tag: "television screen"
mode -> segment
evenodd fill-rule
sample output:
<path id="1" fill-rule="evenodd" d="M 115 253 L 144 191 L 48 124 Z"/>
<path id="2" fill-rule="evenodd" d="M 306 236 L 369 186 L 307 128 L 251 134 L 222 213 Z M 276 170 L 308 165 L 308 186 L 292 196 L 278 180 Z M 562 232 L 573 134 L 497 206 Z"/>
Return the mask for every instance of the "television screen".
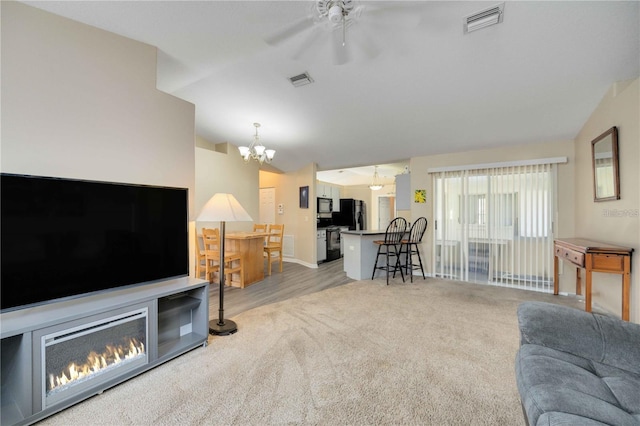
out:
<path id="1" fill-rule="evenodd" d="M 161 279 L 188 275 L 188 189 L 134 185 L 7 174 L 1 174 L 0 179 L 0 215 L 1 309 L 7 310 L 121 286 L 145 283 Z"/>

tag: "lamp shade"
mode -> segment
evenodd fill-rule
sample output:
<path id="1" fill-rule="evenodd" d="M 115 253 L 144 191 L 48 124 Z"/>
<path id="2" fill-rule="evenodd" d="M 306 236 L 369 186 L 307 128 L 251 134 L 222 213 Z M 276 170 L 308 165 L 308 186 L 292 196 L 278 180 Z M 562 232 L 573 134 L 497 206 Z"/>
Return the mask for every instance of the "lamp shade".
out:
<path id="1" fill-rule="evenodd" d="M 196 220 L 199 221 L 215 222 L 220 221 L 230 222 L 241 221 L 254 221 L 232 194 L 222 193 L 216 193 L 204 206 L 200 212 Z"/>

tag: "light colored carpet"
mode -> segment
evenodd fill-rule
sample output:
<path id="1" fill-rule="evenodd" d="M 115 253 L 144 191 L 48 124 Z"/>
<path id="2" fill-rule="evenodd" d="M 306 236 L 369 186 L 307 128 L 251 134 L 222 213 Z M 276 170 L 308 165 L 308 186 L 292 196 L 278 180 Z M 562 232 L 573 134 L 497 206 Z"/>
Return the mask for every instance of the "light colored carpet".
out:
<path id="1" fill-rule="evenodd" d="M 239 326 L 239 332 L 231 336 L 210 338 L 208 347 L 197 349 L 43 421 L 41 425 L 246 425 L 285 424 L 362 425 L 369 424 L 424 425 L 524 425 L 515 381 L 514 361 L 519 339 L 516 315 L 517 304 L 525 300 L 540 300 L 583 308 L 577 299 L 511 289 L 432 279 L 403 283 L 398 279 L 387 287 L 384 280 L 362 281 L 251 310 L 234 318 Z"/>

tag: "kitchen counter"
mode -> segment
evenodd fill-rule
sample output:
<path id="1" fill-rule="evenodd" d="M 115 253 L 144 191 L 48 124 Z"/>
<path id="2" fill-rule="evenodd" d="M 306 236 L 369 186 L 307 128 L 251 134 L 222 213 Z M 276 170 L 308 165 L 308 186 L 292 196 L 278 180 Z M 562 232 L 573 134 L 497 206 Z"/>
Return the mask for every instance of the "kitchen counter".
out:
<path id="1" fill-rule="evenodd" d="M 362 236 L 371 235 L 384 235 L 386 232 L 386 230 L 348 230 L 346 231 L 342 231 L 341 234 L 358 235 Z"/>
<path id="2" fill-rule="evenodd" d="M 371 279 L 371 277 L 377 252 L 377 246 L 372 241 L 384 239 L 385 230 L 347 230 L 341 232 L 341 236 L 344 246 L 344 270 L 347 276 L 355 280 Z"/>

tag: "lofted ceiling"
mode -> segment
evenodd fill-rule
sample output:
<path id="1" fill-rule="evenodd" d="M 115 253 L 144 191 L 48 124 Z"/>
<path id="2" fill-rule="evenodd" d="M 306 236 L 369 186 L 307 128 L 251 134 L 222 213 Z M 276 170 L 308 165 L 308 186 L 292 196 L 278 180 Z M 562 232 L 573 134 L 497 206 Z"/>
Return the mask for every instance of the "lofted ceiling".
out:
<path id="1" fill-rule="evenodd" d="M 347 51 L 340 53 L 347 63 L 337 64 L 334 50 L 343 33 L 319 22 L 273 46 L 265 41 L 290 25 L 304 21 L 313 11 L 315 1 L 23 1 L 30 5 L 158 47 L 158 88 L 196 105 L 196 132 L 213 143 L 229 142 L 237 146 L 251 143 L 255 121 L 260 123 L 261 142 L 277 151 L 272 165 L 288 173 L 315 161 L 319 170 L 334 171 L 377 164 L 404 165 L 411 157 L 535 142 L 573 139 L 613 82 L 640 76 L 640 3 L 636 1 L 506 1 L 502 23 L 463 35 L 463 17 L 500 2 L 468 1 L 353 1 L 359 12 L 344 32 Z M 308 71 L 315 83 L 299 87 L 292 86 L 288 78 Z"/>

